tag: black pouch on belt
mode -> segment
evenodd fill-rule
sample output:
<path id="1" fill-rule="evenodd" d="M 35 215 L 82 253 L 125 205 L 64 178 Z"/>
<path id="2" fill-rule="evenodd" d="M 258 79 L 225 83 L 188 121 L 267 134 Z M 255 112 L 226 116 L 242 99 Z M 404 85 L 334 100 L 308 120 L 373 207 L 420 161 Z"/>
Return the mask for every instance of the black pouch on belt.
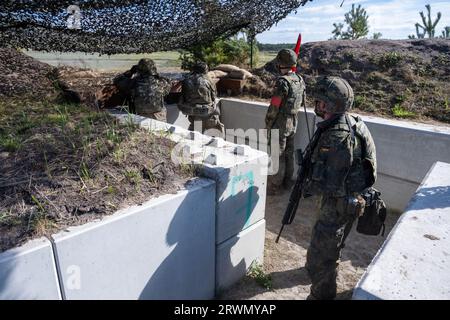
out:
<path id="1" fill-rule="evenodd" d="M 385 220 L 387 211 L 386 206 L 384 202 L 380 197 L 381 193 L 374 188 L 368 188 L 362 195 L 362 196 L 366 202 L 363 215 L 359 217 L 356 229 L 359 233 L 367 235 L 378 235 L 381 233 L 382 236 L 384 236 L 385 228 Z"/>

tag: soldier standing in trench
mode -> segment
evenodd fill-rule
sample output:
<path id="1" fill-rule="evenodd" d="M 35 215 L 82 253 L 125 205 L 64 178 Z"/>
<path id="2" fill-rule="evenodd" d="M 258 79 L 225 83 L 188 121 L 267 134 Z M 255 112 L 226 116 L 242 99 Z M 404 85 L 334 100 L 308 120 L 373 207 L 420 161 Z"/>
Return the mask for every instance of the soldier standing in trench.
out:
<path id="1" fill-rule="evenodd" d="M 270 103 L 265 119 L 266 128 L 268 131 L 268 142 L 270 146 L 270 152 L 272 155 L 276 146 L 270 145 L 271 141 L 271 130 L 279 130 L 279 165 L 277 173 L 268 179 L 268 194 L 276 194 L 281 188 L 290 189 L 293 184 L 292 180 L 294 171 L 294 136 L 296 132 L 298 120 L 296 116 L 305 102 L 305 84 L 302 77 L 292 71 L 292 67 L 297 66 L 297 55 L 293 50 L 287 49 L 283 49 L 278 52 L 276 62 L 281 76 L 277 78 L 275 91 Z"/>
<path id="2" fill-rule="evenodd" d="M 324 120 L 317 125 L 321 133 L 312 154 L 310 175 L 307 179 L 304 194 L 315 195 L 319 196 L 320 207 L 317 220 L 313 228 L 310 245 L 307 252 L 306 268 L 311 279 L 311 291 L 308 299 L 335 299 L 337 286 L 336 282 L 338 261 L 346 238 L 355 219 L 364 212 L 365 201 L 361 194 L 375 182 L 376 176 L 376 158 L 375 145 L 369 130 L 361 119 L 347 114 L 353 103 L 353 91 L 351 87 L 344 79 L 337 77 L 320 77 L 312 91 L 312 96 L 315 100 L 315 113 Z"/>
<path id="3" fill-rule="evenodd" d="M 115 78 L 113 82 L 126 97 L 126 102 L 129 104 L 130 112 L 157 120 L 166 122 L 166 111 L 164 103 L 164 97 L 169 94 L 171 87 L 171 81 L 159 75 L 153 60 L 144 58 L 139 60 L 138 64 L 134 66 L 129 70 Z"/>

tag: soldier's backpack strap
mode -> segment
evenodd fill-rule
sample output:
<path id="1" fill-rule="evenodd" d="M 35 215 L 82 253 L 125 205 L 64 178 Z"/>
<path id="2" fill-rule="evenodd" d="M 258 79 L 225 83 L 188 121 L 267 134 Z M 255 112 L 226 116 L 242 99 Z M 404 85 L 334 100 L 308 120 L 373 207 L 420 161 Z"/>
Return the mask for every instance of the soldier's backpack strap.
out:
<path id="1" fill-rule="evenodd" d="M 346 113 L 345 116 L 346 123 L 350 132 L 351 137 L 353 145 L 355 144 L 355 130 L 354 126 L 349 118 L 349 117 Z"/>
<path id="2" fill-rule="evenodd" d="M 280 108 L 280 112 L 286 114 L 290 115 L 294 115 L 299 111 L 299 107 L 298 110 L 292 109 L 292 105 L 294 104 L 296 99 L 293 95 L 294 86 L 294 82 L 298 82 L 302 87 L 303 85 L 302 78 L 297 75 L 298 74 L 293 73 L 289 73 L 281 77 L 283 79 L 288 83 L 289 90 L 287 95 L 287 99 L 283 99 L 283 102 Z M 292 79 L 294 75 L 298 79 Z"/>

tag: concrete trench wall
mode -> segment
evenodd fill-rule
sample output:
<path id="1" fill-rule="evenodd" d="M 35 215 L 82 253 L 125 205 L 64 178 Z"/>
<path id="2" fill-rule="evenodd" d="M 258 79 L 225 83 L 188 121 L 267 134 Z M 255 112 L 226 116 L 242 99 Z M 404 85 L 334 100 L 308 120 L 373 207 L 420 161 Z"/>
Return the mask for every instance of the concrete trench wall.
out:
<path id="1" fill-rule="evenodd" d="M 179 151 L 199 168 L 202 176 L 195 185 L 178 193 L 151 200 L 142 206 L 119 212 L 100 221 L 69 229 L 50 238 L 31 241 L 22 247 L 0 253 L 0 299 L 211 299 L 217 292 L 227 288 L 244 275 L 252 261 L 263 261 L 265 224 L 264 218 L 268 154 L 243 145 L 239 146 L 219 138 L 212 138 L 185 130 L 189 124 L 186 117 L 172 104 L 168 109 L 168 124 L 133 115 L 130 119 L 144 127 L 167 136 L 178 143 Z M 390 208 L 401 212 L 430 167 L 437 160 L 450 161 L 450 129 L 446 128 L 363 116 L 374 137 L 378 152 L 379 178 L 377 185 Z M 227 140 L 238 138 L 242 144 L 246 129 L 263 129 L 267 104 L 224 98 L 221 103 L 221 117 L 227 129 L 241 129 L 241 134 L 227 135 Z M 299 128 L 296 135 L 296 147 L 305 147 L 308 137 L 305 116 L 302 112 L 299 116 Z M 317 120 L 311 110 L 307 110 L 306 116 L 311 132 Z M 129 121 L 129 115 L 116 113 L 124 121 Z M 186 268 L 185 260 L 194 267 Z M 248 144 L 258 145 L 250 138 Z"/>
<path id="2" fill-rule="evenodd" d="M 265 210 L 267 171 L 268 158 L 267 153 L 255 150 L 247 146 L 239 146 L 219 138 L 212 138 L 196 132 L 191 132 L 179 126 L 152 120 L 133 115 L 132 119 L 141 126 L 155 132 L 171 132 L 170 138 L 177 143 L 175 154 L 185 155 L 182 160 L 196 165 L 201 175 L 216 182 L 216 203 L 215 207 L 216 227 L 216 237 L 215 241 L 216 249 L 216 293 L 226 289 L 243 276 L 253 261 L 263 262 L 265 231 L 265 223 L 264 216 Z M 184 127 L 189 126 L 186 117 L 178 112 L 175 106 L 168 106 L 168 120 L 180 124 Z M 129 121 L 129 115 L 119 113 L 115 115 L 125 121 Z"/>
<path id="3" fill-rule="evenodd" d="M 409 200 L 434 162 L 439 161 L 450 162 L 450 127 L 438 126 L 366 116 L 361 116 L 372 133 L 377 149 L 378 173 L 378 179 L 375 186 L 380 190 L 389 208 L 400 212 L 404 210 Z M 245 131 L 251 129 L 264 129 L 264 120 L 268 105 L 267 103 L 240 100 L 236 99 L 221 99 L 221 119 L 227 129 L 241 129 Z M 308 141 L 307 122 L 312 134 L 316 122 L 322 120 L 315 117 L 313 110 L 307 109 L 306 115 L 307 123 L 303 109 L 298 116 L 298 128 L 295 138 L 295 147 L 304 149 Z M 251 137 L 249 143 L 257 144 Z M 229 136 L 227 140 L 233 138 Z"/>
<path id="4" fill-rule="evenodd" d="M 207 179 L 197 179 L 175 194 L 164 195 L 137 206 L 129 207 L 103 219 L 67 229 L 51 236 L 50 240 L 45 238 L 28 242 L 25 246 L 9 250 L 0 254 L 0 299 L 197 299 L 210 299 L 215 295 L 215 182 Z"/>
<path id="5" fill-rule="evenodd" d="M 364 300 L 386 299 L 390 300 L 405 299 L 431 299 L 446 300 L 450 299 L 450 163 L 436 162 L 430 170 L 411 200 L 405 212 L 401 217 L 355 288 L 353 294 L 353 299 Z"/>
<path id="6" fill-rule="evenodd" d="M 0 300 L 38 299 L 43 300 L 56 300 L 61 299 L 61 292 L 51 242 L 45 238 L 40 238 L 28 242 L 24 245 L 4 252 L 0 254 Z"/>
<path id="7" fill-rule="evenodd" d="M 263 261 L 265 230 L 264 212 L 265 208 L 267 154 L 244 146 L 237 146 L 220 139 L 212 139 L 198 133 L 190 132 L 180 127 L 133 115 L 132 121 L 176 141 L 180 152 L 188 157 L 200 170 L 202 177 L 174 195 L 165 195 L 151 200 L 139 206 L 131 207 L 104 218 L 81 226 L 73 227 L 45 239 L 34 240 L 21 247 L 0 253 L 0 299 L 210 299 L 218 292 L 230 286 L 244 275 L 253 261 Z M 125 122 L 131 118 L 125 114 L 115 114 Z"/>

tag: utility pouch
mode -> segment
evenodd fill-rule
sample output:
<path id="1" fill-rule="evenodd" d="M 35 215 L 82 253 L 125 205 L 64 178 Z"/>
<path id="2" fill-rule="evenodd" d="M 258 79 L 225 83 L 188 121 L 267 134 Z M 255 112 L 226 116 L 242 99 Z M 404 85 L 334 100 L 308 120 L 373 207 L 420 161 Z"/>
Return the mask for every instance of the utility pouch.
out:
<path id="1" fill-rule="evenodd" d="M 367 235 L 378 235 L 381 233 L 382 236 L 384 236 L 385 228 L 385 222 L 387 211 L 386 206 L 384 202 L 380 197 L 381 193 L 377 189 L 370 187 L 361 195 L 366 202 L 363 215 L 359 217 L 356 230 L 360 233 Z"/>

